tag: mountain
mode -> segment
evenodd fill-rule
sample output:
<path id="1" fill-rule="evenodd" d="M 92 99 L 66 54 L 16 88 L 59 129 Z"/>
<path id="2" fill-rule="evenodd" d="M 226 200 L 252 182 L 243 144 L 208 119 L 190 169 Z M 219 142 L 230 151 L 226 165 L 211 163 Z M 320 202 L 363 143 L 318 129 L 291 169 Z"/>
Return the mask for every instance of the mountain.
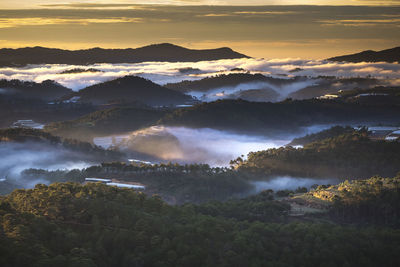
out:
<path id="1" fill-rule="evenodd" d="M 133 76 L 126 76 L 121 78 L 90 86 L 68 96 L 69 99 L 74 98 L 80 102 L 86 102 L 98 105 L 112 103 L 124 103 L 139 102 L 153 106 L 166 106 L 170 105 L 183 104 L 187 102 L 193 101 L 192 97 L 188 96 L 184 94 L 161 86 L 141 77 Z"/>
<path id="2" fill-rule="evenodd" d="M 329 58 L 328 60 L 332 61 L 336 61 L 355 62 L 353 63 L 362 62 L 379 62 L 400 63 L 400 47 L 397 47 L 393 48 L 380 51 L 367 50 L 359 53 L 341 56 Z"/>
<path id="3" fill-rule="evenodd" d="M 73 92 L 72 90 L 61 85 L 51 80 L 46 80 L 40 83 L 16 80 L 10 80 L 2 79 L 0 82 L 0 95 L 4 95 L 15 96 L 19 98 L 31 98 L 38 99 L 46 101 L 54 100 L 60 98 Z"/>
<path id="4" fill-rule="evenodd" d="M 243 58 L 248 58 L 248 56 L 238 53 L 227 47 L 215 49 L 193 50 L 167 43 L 151 45 L 134 49 L 130 48 L 126 49 L 108 49 L 96 48 L 81 50 L 68 50 L 40 47 L 30 47 L 14 49 L 5 48 L 0 50 L 0 66 L 35 64 L 66 64 L 81 65 L 99 63 L 136 63 L 148 61 L 189 62 L 194 62 L 208 60 Z"/>

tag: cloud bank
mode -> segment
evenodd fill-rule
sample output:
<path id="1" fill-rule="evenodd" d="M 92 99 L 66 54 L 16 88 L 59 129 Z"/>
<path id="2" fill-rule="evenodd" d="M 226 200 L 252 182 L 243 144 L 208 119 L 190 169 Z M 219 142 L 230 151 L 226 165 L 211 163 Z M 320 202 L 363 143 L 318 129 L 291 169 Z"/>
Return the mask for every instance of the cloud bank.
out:
<path id="1" fill-rule="evenodd" d="M 0 68 L 0 79 L 15 79 L 39 82 L 49 79 L 57 82 L 76 91 L 88 86 L 120 77 L 128 75 L 137 75 L 151 80 L 156 83 L 163 85 L 167 83 L 172 83 L 179 82 L 183 80 L 196 80 L 215 75 L 231 73 L 231 69 L 237 68 L 241 68 L 252 73 L 260 73 L 281 78 L 288 78 L 295 76 L 306 76 L 310 77 L 327 76 L 332 76 L 344 78 L 355 77 L 367 77 L 376 78 L 380 80 L 384 83 L 395 85 L 399 84 L 400 76 L 400 64 L 382 63 L 345 63 L 316 60 L 292 59 L 266 59 L 254 58 L 244 59 L 221 60 L 196 62 L 179 62 L 175 63 L 167 62 L 148 62 L 133 64 L 96 64 L 85 66 L 49 64 L 45 65 L 32 65 L 21 68 L 6 67 Z M 95 68 L 103 72 L 90 72 L 63 74 L 60 73 L 74 68 Z M 183 73 L 178 70 L 184 68 L 194 68 L 202 70 L 200 74 Z M 296 85 L 292 90 L 288 87 L 288 92 L 296 90 L 303 86 Z M 295 72 L 290 72 L 295 69 L 299 70 Z M 287 75 L 283 77 L 282 74 Z"/>

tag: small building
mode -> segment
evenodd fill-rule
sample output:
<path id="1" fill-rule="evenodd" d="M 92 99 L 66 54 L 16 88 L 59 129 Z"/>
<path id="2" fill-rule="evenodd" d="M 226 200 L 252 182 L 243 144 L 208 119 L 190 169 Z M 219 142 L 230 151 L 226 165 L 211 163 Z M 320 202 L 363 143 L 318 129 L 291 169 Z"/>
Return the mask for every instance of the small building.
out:
<path id="1" fill-rule="evenodd" d="M 9 127 L 14 128 L 28 128 L 39 129 L 43 129 L 44 125 L 42 124 L 37 123 L 32 120 L 19 120 L 15 122 Z"/>
<path id="2" fill-rule="evenodd" d="M 321 96 L 317 97 L 317 99 L 335 99 L 339 97 L 338 95 L 332 94 L 328 94 Z"/>
<path id="3" fill-rule="evenodd" d="M 97 182 L 105 184 L 109 186 L 115 186 L 121 188 L 129 188 L 137 190 L 145 190 L 146 186 L 139 183 L 134 182 L 130 182 L 120 181 L 116 179 L 94 178 L 85 178 L 85 183 L 95 183 Z"/>
<path id="4" fill-rule="evenodd" d="M 400 140 L 400 130 L 395 130 L 397 131 L 394 131 L 389 134 L 385 137 L 385 140 L 390 141 L 396 141 Z"/>

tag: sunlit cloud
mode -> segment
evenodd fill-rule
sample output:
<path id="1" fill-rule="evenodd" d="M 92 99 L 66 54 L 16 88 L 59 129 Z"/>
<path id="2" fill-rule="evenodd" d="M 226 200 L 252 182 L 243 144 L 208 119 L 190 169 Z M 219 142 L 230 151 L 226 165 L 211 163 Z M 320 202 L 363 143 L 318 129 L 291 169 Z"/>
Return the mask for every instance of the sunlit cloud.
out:
<path id="1" fill-rule="evenodd" d="M 324 26 L 350 26 L 355 27 L 370 26 L 374 26 L 387 25 L 392 26 L 395 24 L 400 24 L 400 19 L 398 18 L 393 18 L 391 19 L 361 19 L 331 20 L 324 20 L 320 21 L 321 25 Z"/>
<path id="2" fill-rule="evenodd" d="M 297 14 L 301 12 L 293 11 L 239 11 L 237 12 L 233 12 L 234 14 L 245 15 L 280 15 L 293 14 Z"/>
<path id="3" fill-rule="evenodd" d="M 140 18 L 113 18 L 93 19 L 79 18 L 75 19 L 65 18 L 49 18 L 33 17 L 31 18 L 0 18 L 0 28 L 10 28 L 24 26 L 35 26 L 50 25 L 71 24 L 86 25 L 93 24 L 97 24 L 102 23 L 100 24 L 117 23 L 139 23 L 144 20 Z"/>

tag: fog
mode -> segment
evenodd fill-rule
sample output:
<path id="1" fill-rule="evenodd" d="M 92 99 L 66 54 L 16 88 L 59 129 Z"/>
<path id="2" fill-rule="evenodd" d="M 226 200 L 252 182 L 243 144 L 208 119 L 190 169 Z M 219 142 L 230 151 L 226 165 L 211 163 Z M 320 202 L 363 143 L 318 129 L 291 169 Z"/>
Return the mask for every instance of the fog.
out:
<path id="1" fill-rule="evenodd" d="M 244 83 L 229 87 L 223 87 L 212 89 L 208 91 L 204 92 L 198 91 L 191 91 L 186 93 L 200 100 L 205 102 L 209 102 L 214 101 L 220 99 L 235 98 L 239 98 L 241 92 L 249 90 L 262 90 L 266 92 L 273 92 L 277 94 L 270 93 L 271 97 L 264 98 L 260 97 L 258 101 L 276 101 L 283 100 L 290 94 L 306 87 L 318 84 L 318 80 L 314 79 L 310 80 L 301 81 L 297 81 L 289 84 L 275 85 L 270 83 L 264 82 L 258 82 Z"/>
<path id="2" fill-rule="evenodd" d="M 271 189 L 275 191 L 288 189 L 289 190 L 294 190 L 300 187 L 305 187 L 308 189 L 315 184 L 322 185 L 333 184 L 337 184 L 341 180 L 332 178 L 308 178 L 302 177 L 280 176 L 276 176 L 264 181 L 256 181 L 250 182 L 254 187 L 254 191 L 251 193 L 258 193 L 264 190 Z"/>
<path id="3" fill-rule="evenodd" d="M 328 128 L 332 125 L 316 125 L 301 129 L 297 132 L 273 137 L 254 134 L 254 135 L 204 128 L 195 129 L 184 127 L 173 127 L 155 126 L 122 135 L 109 136 L 94 139 L 94 143 L 105 148 L 115 145 L 125 152 L 131 157 L 140 160 L 145 160 L 156 162 L 169 162 L 167 161 L 182 163 L 205 163 L 211 166 L 229 166 L 230 160 L 235 159 L 240 156 L 246 157 L 249 152 L 254 152 L 283 146 L 290 142 L 293 138 L 320 131 Z"/>
<path id="4" fill-rule="evenodd" d="M 0 155 L 1 159 L 0 164 L 0 178 L 5 178 L 23 185 L 25 187 L 31 187 L 38 183 L 49 183 L 40 177 L 28 181 L 21 176 L 21 171 L 31 168 L 53 170 L 62 169 L 81 169 L 97 163 L 91 156 L 61 148 L 62 147 L 48 145 L 41 143 L 36 143 L 32 142 L 28 143 L 0 142 Z"/>
<path id="5" fill-rule="evenodd" d="M 251 73 L 260 73 L 282 78 L 281 74 L 287 75 L 287 77 L 302 76 L 317 77 L 321 75 L 341 77 L 373 77 L 379 79 L 384 83 L 391 84 L 398 84 L 400 77 L 400 65 L 388 63 L 348 63 L 332 62 L 321 60 L 291 59 L 279 59 L 243 58 L 241 59 L 233 59 L 197 62 L 148 62 L 132 64 L 96 64 L 85 66 L 56 64 L 30 65 L 22 68 L 10 67 L 4 67 L 0 68 L 0 79 L 15 79 L 39 82 L 49 79 L 57 82 L 76 91 L 81 89 L 87 86 L 128 75 L 137 75 L 151 80 L 156 83 L 163 85 L 167 83 L 179 82 L 183 80 L 195 80 L 214 75 L 232 73 L 231 69 L 240 68 Z M 61 74 L 61 72 L 75 68 L 84 68 L 82 69 L 95 68 L 103 72 L 90 72 Z M 190 68 L 199 69 L 202 74 L 182 73 L 179 69 Z M 292 90 L 288 88 L 289 92 L 299 88 L 301 84 L 296 84 Z M 290 71 L 297 68 L 300 70 L 293 73 Z"/>

